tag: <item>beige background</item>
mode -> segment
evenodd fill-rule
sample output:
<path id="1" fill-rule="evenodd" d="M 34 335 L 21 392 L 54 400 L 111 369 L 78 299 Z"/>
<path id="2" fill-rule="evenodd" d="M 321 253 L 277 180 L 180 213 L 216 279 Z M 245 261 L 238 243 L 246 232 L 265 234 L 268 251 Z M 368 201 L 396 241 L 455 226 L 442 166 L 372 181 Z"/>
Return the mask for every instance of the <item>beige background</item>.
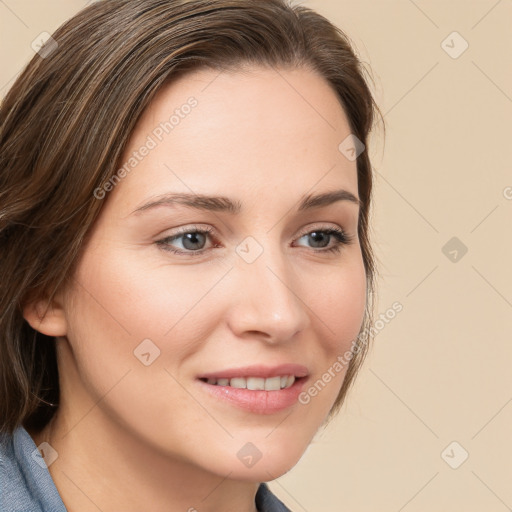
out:
<path id="1" fill-rule="evenodd" d="M 510 427 L 512 420 L 511 338 L 512 324 L 512 168 L 511 164 L 512 86 L 512 4 L 510 0 L 449 1 L 403 0 L 313 0 L 300 2 L 316 9 L 346 31 L 373 72 L 376 96 L 384 114 L 388 130 L 385 146 L 377 133 L 372 148 L 376 180 L 376 206 L 374 210 L 374 240 L 381 273 L 377 314 L 383 313 L 397 300 L 404 309 L 375 336 L 373 351 L 338 418 L 317 436 L 297 466 L 269 486 L 295 512 L 351 512 L 504 511 L 512 508 L 512 448 Z M 79 0 L 0 0 L 1 40 L 0 96 L 4 95 L 23 65 L 34 55 L 30 44 L 43 30 L 50 33 L 87 3 Z M 462 37 L 470 46 L 457 58 L 450 57 L 464 47 Z M 458 245 L 441 250 L 454 236 Z M 457 469 L 451 468 L 461 462 L 465 451 L 470 455 Z M 467 254 L 461 255 L 460 244 L 467 246 Z"/>

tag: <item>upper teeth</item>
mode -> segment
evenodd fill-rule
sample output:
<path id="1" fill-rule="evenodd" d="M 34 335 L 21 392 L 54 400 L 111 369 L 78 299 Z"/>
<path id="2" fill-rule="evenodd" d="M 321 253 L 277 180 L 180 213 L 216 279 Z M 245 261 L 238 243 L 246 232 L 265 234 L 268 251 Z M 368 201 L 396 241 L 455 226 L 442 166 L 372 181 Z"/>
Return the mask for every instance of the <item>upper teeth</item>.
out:
<path id="1" fill-rule="evenodd" d="M 270 378 L 266 378 L 250 377 L 246 378 L 242 377 L 232 378 L 231 379 L 223 378 L 216 379 L 212 378 L 207 379 L 208 384 L 253 390 L 277 390 L 287 388 L 293 385 L 296 376 L 290 375 L 288 376 L 278 376 Z"/>

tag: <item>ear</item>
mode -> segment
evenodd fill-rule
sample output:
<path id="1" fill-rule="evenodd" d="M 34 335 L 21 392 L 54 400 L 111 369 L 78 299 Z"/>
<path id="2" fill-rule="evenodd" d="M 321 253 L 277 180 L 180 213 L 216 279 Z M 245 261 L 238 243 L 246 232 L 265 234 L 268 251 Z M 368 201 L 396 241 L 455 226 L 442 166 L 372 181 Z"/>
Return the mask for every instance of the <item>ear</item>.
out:
<path id="1" fill-rule="evenodd" d="M 64 309 L 58 295 L 57 294 L 51 302 L 43 298 L 27 302 L 23 310 L 23 316 L 33 329 L 43 334 L 50 336 L 65 336 L 67 333 L 67 323 Z"/>

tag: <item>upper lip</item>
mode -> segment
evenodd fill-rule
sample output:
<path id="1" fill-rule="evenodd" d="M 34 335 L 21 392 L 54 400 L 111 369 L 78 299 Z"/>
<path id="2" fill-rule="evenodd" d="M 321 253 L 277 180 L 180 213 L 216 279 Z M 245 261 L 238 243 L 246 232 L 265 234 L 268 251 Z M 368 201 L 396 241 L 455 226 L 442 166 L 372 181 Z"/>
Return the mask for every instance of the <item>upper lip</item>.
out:
<path id="1" fill-rule="evenodd" d="M 218 379 L 225 378 L 229 379 L 239 377 L 252 377 L 269 378 L 279 376 L 285 376 L 292 375 L 298 378 L 307 376 L 309 372 L 305 366 L 297 364 L 288 363 L 275 366 L 255 365 L 243 367 L 226 369 L 202 374 L 197 377 L 200 379 Z"/>

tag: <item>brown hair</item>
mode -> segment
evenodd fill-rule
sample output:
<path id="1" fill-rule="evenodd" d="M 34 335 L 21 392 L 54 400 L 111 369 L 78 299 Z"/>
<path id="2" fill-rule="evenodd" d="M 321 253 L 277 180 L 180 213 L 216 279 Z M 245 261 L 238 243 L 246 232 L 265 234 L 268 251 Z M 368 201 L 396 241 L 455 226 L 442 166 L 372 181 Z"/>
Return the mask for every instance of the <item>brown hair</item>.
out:
<path id="1" fill-rule="evenodd" d="M 85 239 L 103 204 L 93 193 L 115 174 L 125 146 L 141 114 L 163 84 L 188 71 L 206 67 L 220 71 L 238 69 L 243 63 L 285 68 L 306 67 L 319 73 L 335 90 L 347 116 L 352 133 L 366 145 L 378 108 L 365 80 L 366 69 L 356 55 L 347 36 L 319 14 L 303 6 L 289 4 L 286 0 L 110 0 L 93 3 L 62 25 L 52 36 L 56 43 L 49 43 L 34 56 L 6 95 L 0 109 L 0 330 L 0 431 L 12 432 L 19 424 L 39 431 L 50 420 L 60 399 L 55 340 L 32 329 L 23 317 L 22 308 L 28 299 L 43 298 L 49 302 L 72 273 Z M 366 332 L 372 318 L 375 266 L 369 239 L 369 212 L 372 188 L 372 172 L 367 150 L 357 158 L 359 196 L 362 202 L 358 230 L 367 278 L 367 305 L 361 333 Z M 358 336 L 356 351 L 329 418 L 338 410 L 368 350 L 367 336 Z"/>

